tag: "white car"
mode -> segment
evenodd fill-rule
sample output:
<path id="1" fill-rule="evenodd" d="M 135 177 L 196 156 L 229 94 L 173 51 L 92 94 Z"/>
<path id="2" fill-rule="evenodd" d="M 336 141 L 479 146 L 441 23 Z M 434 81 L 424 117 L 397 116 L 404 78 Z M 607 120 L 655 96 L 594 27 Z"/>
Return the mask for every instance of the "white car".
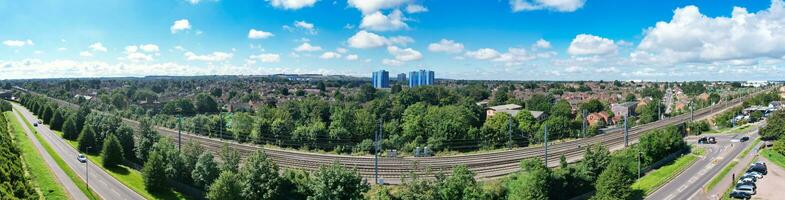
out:
<path id="1" fill-rule="evenodd" d="M 756 172 L 748 172 L 744 174 L 746 175 L 744 176 L 749 175 L 756 177 L 758 179 L 764 178 L 762 177 L 764 176 L 760 173 Z"/>
<path id="2" fill-rule="evenodd" d="M 77 157 L 78 161 L 82 163 L 86 163 L 87 161 L 86 157 L 82 154 L 79 154 Z"/>

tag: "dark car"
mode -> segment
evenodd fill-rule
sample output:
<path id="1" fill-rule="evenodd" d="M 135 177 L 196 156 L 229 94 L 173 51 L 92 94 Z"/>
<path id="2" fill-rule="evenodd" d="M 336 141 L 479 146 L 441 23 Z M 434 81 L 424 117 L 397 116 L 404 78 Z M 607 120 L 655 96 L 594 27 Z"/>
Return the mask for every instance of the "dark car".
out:
<path id="1" fill-rule="evenodd" d="M 34 122 L 33 121 L 33 126 L 36 127 L 38 126 L 38 123 Z"/>
<path id="2" fill-rule="evenodd" d="M 740 142 L 744 142 L 749 140 L 749 137 L 747 136 L 745 136 L 741 138 L 740 141 Z"/>
<path id="3" fill-rule="evenodd" d="M 708 137 L 707 140 L 708 143 L 711 144 L 716 144 L 717 142 L 716 143 L 716 138 L 714 137 Z"/>
<path id="4" fill-rule="evenodd" d="M 707 144 L 708 142 L 708 138 L 706 137 L 702 137 L 698 139 L 697 143 L 700 144 Z"/>
<path id="5" fill-rule="evenodd" d="M 765 166 L 761 165 L 753 165 L 746 171 L 749 172 L 757 172 L 763 175 L 767 175 L 767 168 Z"/>
<path id="6" fill-rule="evenodd" d="M 732 191 L 729 195 L 729 197 L 737 199 L 750 199 L 751 197 L 751 195 L 747 193 L 738 191 Z"/>

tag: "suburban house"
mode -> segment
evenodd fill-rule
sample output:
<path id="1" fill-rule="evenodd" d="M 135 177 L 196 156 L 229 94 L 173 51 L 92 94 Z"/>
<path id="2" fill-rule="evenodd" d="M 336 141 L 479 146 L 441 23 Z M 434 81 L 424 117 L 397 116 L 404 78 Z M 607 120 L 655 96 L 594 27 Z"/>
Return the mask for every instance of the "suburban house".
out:
<path id="1" fill-rule="evenodd" d="M 779 109 L 785 107 L 785 103 L 784 105 L 781 101 L 772 101 L 771 103 L 770 101 L 769 107 L 775 109 Z"/>
<path id="2" fill-rule="evenodd" d="M 625 103 L 613 104 L 611 106 L 611 110 L 614 114 L 614 122 L 618 122 L 623 119 L 624 116 L 631 116 L 635 115 L 635 110 L 637 106 L 637 102 L 623 102 Z"/>
<path id="3" fill-rule="evenodd" d="M 596 113 L 591 113 L 585 117 L 590 126 L 593 126 L 597 124 L 602 121 L 606 125 L 610 124 L 612 122 L 608 113 L 604 112 L 594 112 Z"/>
<path id="4" fill-rule="evenodd" d="M 500 112 L 507 113 L 512 116 L 518 115 L 516 114 L 521 111 L 523 107 L 519 105 L 515 104 L 507 104 L 505 105 L 501 105 L 488 107 L 486 110 L 486 117 L 491 117 L 495 115 L 496 113 Z M 529 111 L 532 116 L 536 119 L 540 121 L 545 119 L 547 116 L 544 112 L 540 111 Z"/>

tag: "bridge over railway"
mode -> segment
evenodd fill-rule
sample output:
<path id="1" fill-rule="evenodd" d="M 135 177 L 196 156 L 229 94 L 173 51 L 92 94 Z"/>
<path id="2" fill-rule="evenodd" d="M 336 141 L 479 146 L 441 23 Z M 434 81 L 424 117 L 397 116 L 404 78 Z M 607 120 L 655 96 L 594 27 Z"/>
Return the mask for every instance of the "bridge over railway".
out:
<path id="1" fill-rule="evenodd" d="M 441 171 L 448 175 L 454 166 L 465 165 L 476 174 L 476 179 L 481 180 L 495 179 L 519 171 L 519 162 L 523 159 L 544 156 L 545 147 L 524 147 L 498 151 L 472 154 L 431 157 L 379 157 L 378 164 L 378 175 L 388 184 L 400 184 L 403 178 L 414 172 L 420 177 L 433 177 L 435 173 Z M 356 169 L 358 173 L 369 180 L 374 179 L 375 169 L 375 160 L 373 156 L 357 156 L 314 153 L 265 147 L 257 145 L 241 143 L 198 135 L 182 131 L 182 137 L 183 141 L 193 140 L 198 142 L 209 150 L 216 153 L 225 143 L 237 150 L 244 156 L 261 149 L 283 169 L 302 169 L 308 171 L 318 170 L 319 166 L 337 162 L 347 167 Z M 613 151 L 625 148 L 624 133 L 623 129 L 614 129 L 600 135 L 549 145 L 547 163 L 551 167 L 559 166 L 559 156 L 564 155 L 569 163 L 581 160 L 586 147 L 593 144 L 603 144 Z M 723 101 L 714 105 L 694 111 L 693 116 L 689 113 L 633 127 L 628 130 L 628 140 L 629 144 L 637 143 L 638 139 L 644 132 L 680 123 L 707 118 L 732 107 L 741 105 L 744 100 L 763 91 L 728 101 Z M 177 138 L 179 131 L 162 127 L 154 127 L 162 135 Z M 49 97 L 62 105 L 74 108 L 79 108 L 76 104 Z M 137 128 L 140 122 L 123 118 L 123 122 Z M 20 91 L 37 94 L 22 88 L 16 87 Z"/>

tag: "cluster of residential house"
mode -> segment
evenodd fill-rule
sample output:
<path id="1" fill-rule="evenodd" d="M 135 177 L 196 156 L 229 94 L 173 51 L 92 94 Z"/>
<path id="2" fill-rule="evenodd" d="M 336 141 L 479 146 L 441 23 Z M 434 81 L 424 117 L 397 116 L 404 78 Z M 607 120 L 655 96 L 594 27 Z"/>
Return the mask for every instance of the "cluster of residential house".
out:
<path id="1" fill-rule="evenodd" d="M 634 116 L 636 108 L 639 106 L 639 102 L 623 102 L 625 103 L 611 104 L 612 117 L 608 112 L 603 111 L 586 114 L 586 119 L 589 125 L 592 126 L 598 125 L 603 126 L 620 123 L 623 123 L 624 116 Z M 506 113 L 512 116 L 515 116 L 523 110 L 523 106 L 515 104 L 504 104 L 506 105 L 491 106 L 486 108 L 486 117 L 491 117 L 499 113 Z M 539 121 L 543 121 L 547 118 L 547 114 L 542 111 L 529 110 L 530 114 Z M 478 105 L 482 105 L 479 102 Z"/>

